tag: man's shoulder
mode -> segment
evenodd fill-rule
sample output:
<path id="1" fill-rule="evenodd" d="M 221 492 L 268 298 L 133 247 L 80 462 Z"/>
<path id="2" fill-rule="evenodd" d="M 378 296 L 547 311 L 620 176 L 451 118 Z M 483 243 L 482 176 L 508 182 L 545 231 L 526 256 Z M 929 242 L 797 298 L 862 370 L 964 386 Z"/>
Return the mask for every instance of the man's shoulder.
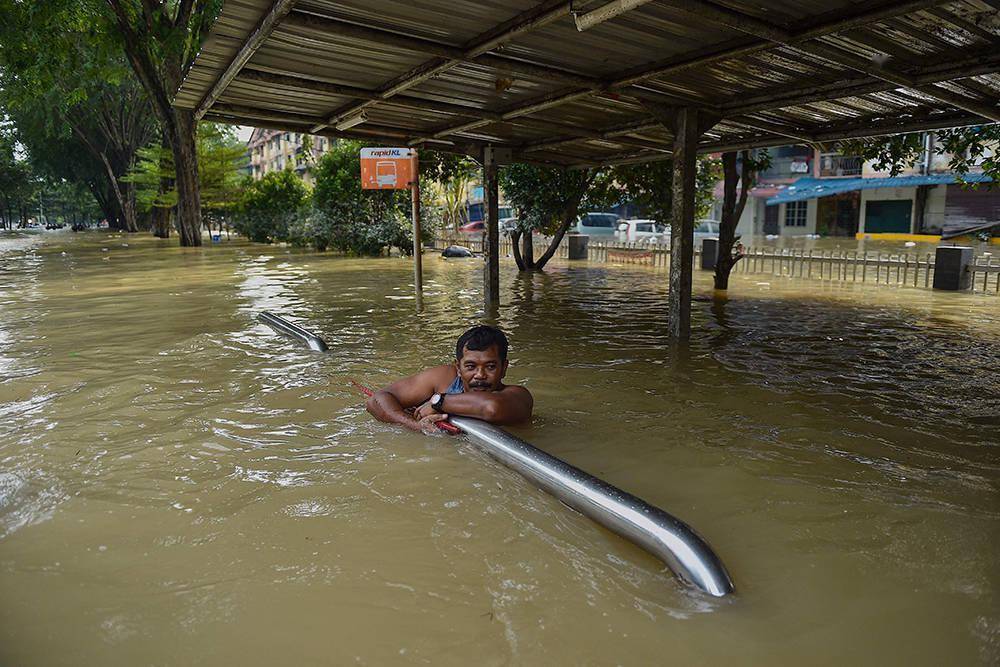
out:
<path id="1" fill-rule="evenodd" d="M 450 384 L 456 376 L 455 366 L 452 364 L 443 364 L 427 368 L 424 372 L 428 377 L 432 378 L 435 384 Z"/>
<path id="2" fill-rule="evenodd" d="M 529 390 L 525 387 L 520 385 L 505 385 L 501 391 L 516 395 L 525 396 L 530 398 L 531 394 Z"/>

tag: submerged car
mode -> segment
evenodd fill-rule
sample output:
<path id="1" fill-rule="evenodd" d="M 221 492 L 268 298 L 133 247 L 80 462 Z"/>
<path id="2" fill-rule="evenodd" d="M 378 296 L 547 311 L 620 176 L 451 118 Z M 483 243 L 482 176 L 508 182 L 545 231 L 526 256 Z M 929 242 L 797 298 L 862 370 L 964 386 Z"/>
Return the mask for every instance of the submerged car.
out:
<path id="1" fill-rule="evenodd" d="M 636 219 L 634 220 L 624 220 L 619 223 L 616 238 L 619 242 L 640 243 L 650 243 L 655 244 L 669 242 L 669 229 L 657 224 L 654 220 L 644 219 Z"/>
<path id="2" fill-rule="evenodd" d="M 570 228 L 571 232 L 593 236 L 615 236 L 620 220 L 619 216 L 613 213 L 589 212 L 580 216 Z"/>

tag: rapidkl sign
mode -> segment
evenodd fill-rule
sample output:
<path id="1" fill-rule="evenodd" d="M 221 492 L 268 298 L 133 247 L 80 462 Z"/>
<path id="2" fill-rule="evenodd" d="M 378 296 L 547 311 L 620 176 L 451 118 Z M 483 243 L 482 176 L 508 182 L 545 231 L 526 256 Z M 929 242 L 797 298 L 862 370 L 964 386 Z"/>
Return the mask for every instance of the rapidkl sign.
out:
<path id="1" fill-rule="evenodd" d="M 362 189 L 408 189 L 415 178 L 415 166 L 417 154 L 416 150 L 411 148 L 363 148 L 360 153 Z"/>

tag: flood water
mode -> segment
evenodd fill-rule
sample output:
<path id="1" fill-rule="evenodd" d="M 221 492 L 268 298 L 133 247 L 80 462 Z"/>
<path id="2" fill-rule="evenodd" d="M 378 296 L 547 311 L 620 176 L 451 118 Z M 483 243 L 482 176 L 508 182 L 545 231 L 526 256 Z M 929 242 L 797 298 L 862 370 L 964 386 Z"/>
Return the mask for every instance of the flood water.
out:
<path id="1" fill-rule="evenodd" d="M 520 277 L 504 263 L 500 322 L 512 341 L 509 381 L 527 385 L 535 395 L 535 422 L 513 432 L 538 446 L 677 515 L 707 537 L 733 575 L 738 595 L 717 601 L 682 587 L 659 561 L 558 503 L 459 438 L 422 436 L 373 421 L 349 380 L 376 385 L 450 359 L 456 337 L 480 316 L 481 262 L 425 257 L 426 307 L 418 315 L 411 297 L 412 265 L 405 259 L 360 260 L 237 242 L 187 250 L 150 238 L 66 233 L 0 238 L 0 665 L 269 664 L 975 665 L 1000 663 L 1000 297 L 735 275 L 729 302 L 695 301 L 690 350 L 677 352 L 666 343 L 666 274 L 639 267 L 555 263 L 542 275 Z M 261 309 L 285 314 L 327 338 L 330 354 L 312 354 L 254 321 Z M 697 272 L 696 297 L 710 293 L 709 276 Z"/>

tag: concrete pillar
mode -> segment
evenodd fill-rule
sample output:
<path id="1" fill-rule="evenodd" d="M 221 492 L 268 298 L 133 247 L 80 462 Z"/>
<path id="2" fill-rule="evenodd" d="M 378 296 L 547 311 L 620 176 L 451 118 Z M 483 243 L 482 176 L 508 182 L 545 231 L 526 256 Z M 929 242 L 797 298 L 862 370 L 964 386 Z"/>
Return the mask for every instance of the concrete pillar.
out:
<path id="1" fill-rule="evenodd" d="M 698 110 L 685 107 L 676 110 L 673 126 L 674 131 L 671 232 L 671 252 L 668 302 L 669 334 L 672 339 L 682 341 L 690 338 L 690 327 L 693 265 L 693 257 L 697 156 L 697 143 L 702 132 L 699 126 Z"/>
<path id="2" fill-rule="evenodd" d="M 483 167 L 484 206 L 485 210 L 484 250 L 484 308 L 487 318 L 497 318 L 500 300 L 499 295 L 499 254 L 498 167 L 492 156 L 492 151 L 486 150 L 484 154 Z"/>

